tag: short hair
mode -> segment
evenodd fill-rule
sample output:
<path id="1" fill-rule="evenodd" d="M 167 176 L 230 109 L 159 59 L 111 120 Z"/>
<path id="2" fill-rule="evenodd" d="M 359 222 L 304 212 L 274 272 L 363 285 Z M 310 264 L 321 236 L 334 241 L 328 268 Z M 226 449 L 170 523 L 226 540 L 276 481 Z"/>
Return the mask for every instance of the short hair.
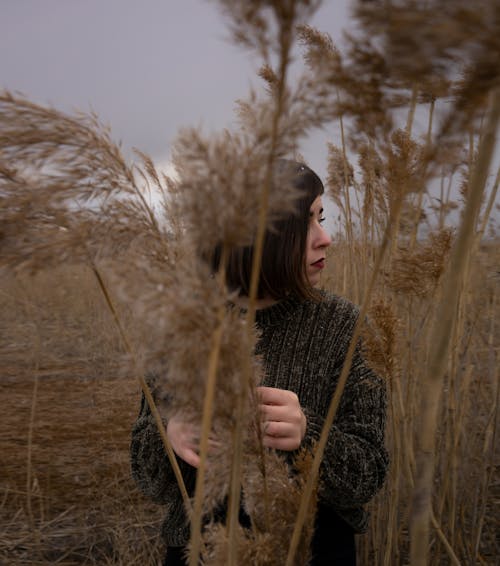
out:
<path id="1" fill-rule="evenodd" d="M 280 160 L 278 167 L 287 169 L 287 176 L 294 187 L 301 192 L 295 203 L 295 212 L 274 222 L 271 229 L 267 229 L 265 234 L 257 294 L 257 298 L 269 297 L 278 300 L 292 294 L 301 299 L 316 299 L 317 295 L 312 288 L 307 278 L 305 268 L 305 255 L 311 205 L 317 197 L 324 193 L 324 186 L 318 175 L 305 164 L 288 160 Z M 229 251 L 226 270 L 226 283 L 231 290 L 238 290 L 241 295 L 249 295 L 254 248 L 253 246 L 233 248 Z M 221 258 L 221 247 L 218 245 L 213 256 L 212 267 L 214 271 L 218 270 Z M 288 177 L 288 170 L 292 173 Z"/>

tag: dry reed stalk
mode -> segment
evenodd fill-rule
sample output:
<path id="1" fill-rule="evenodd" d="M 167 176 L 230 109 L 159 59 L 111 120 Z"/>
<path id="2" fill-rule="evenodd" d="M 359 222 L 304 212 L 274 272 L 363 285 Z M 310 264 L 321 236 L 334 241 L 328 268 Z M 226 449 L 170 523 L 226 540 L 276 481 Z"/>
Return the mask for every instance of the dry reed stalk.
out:
<path id="1" fill-rule="evenodd" d="M 461 563 L 455 553 L 452 546 L 448 541 L 438 523 L 431 509 L 431 522 L 446 550 L 451 562 L 455 566 L 461 566 Z"/>
<path id="2" fill-rule="evenodd" d="M 225 305 L 220 305 L 218 314 L 219 324 L 213 334 L 213 343 L 208 362 L 206 388 L 204 400 L 201 427 L 200 450 L 200 462 L 197 470 L 193 509 L 193 515 L 191 519 L 191 535 L 189 557 L 190 566 L 197 566 L 199 562 L 199 556 L 202 543 L 201 537 L 203 492 L 205 477 L 205 468 L 207 460 L 209 445 L 209 436 L 212 429 L 212 418 L 214 407 L 215 390 L 223 327 L 224 316 L 226 309 Z M 225 288 L 225 276 L 227 260 L 227 246 L 223 245 L 221 256 L 221 265 L 218 276 L 221 290 Z"/>
<path id="3" fill-rule="evenodd" d="M 40 364 L 40 355 L 41 349 L 39 337 L 39 331 L 36 336 L 35 344 L 32 351 L 33 365 L 32 370 L 33 384 L 28 424 L 26 466 L 26 507 L 30 529 L 33 534 L 36 554 L 40 554 L 40 530 L 35 519 L 35 515 L 33 507 L 33 497 L 35 494 L 37 483 L 33 468 L 33 444 L 36 410 L 38 401 Z M 24 297 L 25 307 L 35 321 L 36 320 L 25 288 L 21 281 L 17 281 Z M 43 516 L 43 499 L 39 497 L 41 515 Z"/>
<path id="4" fill-rule="evenodd" d="M 494 389 L 492 397 L 493 400 L 489 417 L 487 422 L 488 424 L 489 434 L 485 434 L 485 439 L 483 451 L 486 458 L 488 445 L 487 439 L 489 435 L 490 441 L 489 444 L 493 447 L 497 445 L 498 428 L 500 399 L 500 381 L 498 377 L 499 372 L 497 367 L 496 372 L 496 379 L 493 380 Z M 494 449 L 491 449 L 489 461 L 485 470 L 484 493 L 477 528 L 477 532 L 475 538 L 472 553 L 473 559 L 480 558 L 479 549 L 482 530 L 486 513 L 486 509 L 487 499 L 485 495 L 491 483 L 495 467 L 494 460 Z M 489 338 L 490 345 L 493 345 L 493 333 L 491 330 Z"/>
<path id="5" fill-rule="evenodd" d="M 459 232 L 452 254 L 446 280 L 443 285 L 444 297 L 438 306 L 436 322 L 431 334 L 431 349 L 428 370 L 428 388 L 423 392 L 422 403 L 422 431 L 418 457 L 418 474 L 413 499 L 411 546 L 411 561 L 415 566 L 424 565 L 427 561 L 429 534 L 429 525 L 431 514 L 431 500 L 434 466 L 435 434 L 442 380 L 446 367 L 450 332 L 452 327 L 466 260 L 473 241 L 475 225 L 495 144 L 495 134 L 500 115 L 500 91 L 494 91 L 483 138 L 478 151 L 478 155 L 473 174 L 467 202 Z"/>
<path id="6" fill-rule="evenodd" d="M 477 242 L 479 243 L 482 239 L 486 229 L 488 222 L 490 219 L 491 213 L 497 196 L 498 190 L 500 183 L 500 167 L 497 172 L 495 180 L 492 188 L 490 193 L 487 205 L 483 214 L 482 222 L 477 234 Z"/>
<path id="7" fill-rule="evenodd" d="M 413 226 L 410 238 L 409 250 L 412 251 L 417 241 L 418 230 L 419 226 L 419 219 L 421 214 L 423 201 L 425 190 L 425 185 L 423 182 L 418 190 L 417 197 L 417 201 L 415 209 L 415 215 L 412 222 Z M 431 97 L 426 138 L 424 149 L 425 153 L 429 154 L 432 142 L 432 129 L 435 105 L 435 97 Z"/>
<path id="8" fill-rule="evenodd" d="M 409 107 L 405 129 L 405 131 L 408 137 L 411 137 L 412 130 L 417 103 L 418 91 L 419 90 L 417 84 L 414 84 L 411 89 L 411 98 L 409 103 Z"/>
<path id="9" fill-rule="evenodd" d="M 351 214 L 351 209 L 349 193 L 349 169 L 350 167 L 347 158 L 347 153 L 344 129 L 342 114 L 339 118 L 341 137 L 341 144 L 343 167 L 345 204 L 346 224 L 349 248 L 349 255 L 348 268 L 352 268 L 350 274 L 354 282 L 354 296 L 358 297 L 359 284 L 356 271 L 354 268 L 355 264 L 354 257 L 354 240 L 352 226 L 353 226 Z"/>
<path id="10" fill-rule="evenodd" d="M 462 382 L 457 394 L 459 405 L 457 411 L 457 415 L 456 424 L 454 432 L 454 439 L 452 436 L 452 456 L 451 460 L 452 464 L 450 472 L 452 477 L 452 501 L 448 513 L 451 517 L 450 526 L 450 542 L 455 548 L 458 527 L 456 519 L 459 516 L 458 509 L 459 486 L 458 488 L 460 465 L 460 457 L 461 455 L 459 450 L 461 437 L 466 429 L 465 417 L 468 406 L 468 398 L 471 394 L 470 390 L 474 368 L 471 363 L 463 373 L 461 378 Z M 445 474 L 445 483 L 448 477 Z M 440 515 L 443 516 L 442 509 Z"/>
<path id="11" fill-rule="evenodd" d="M 459 291 L 459 302 L 456 312 L 456 317 L 451 332 L 449 358 L 447 363 L 448 371 L 447 385 L 449 390 L 444 401 L 447 410 L 445 426 L 446 428 L 443 436 L 444 440 L 447 465 L 445 469 L 449 467 L 449 476 L 445 470 L 442 488 L 443 505 L 446 500 L 449 515 L 448 528 L 450 544 L 455 546 L 456 512 L 456 502 L 457 456 L 453 449 L 455 444 L 455 435 L 459 434 L 461 422 L 457 422 L 457 401 L 455 392 L 457 387 L 457 377 L 460 373 L 459 344 L 460 338 L 466 334 L 465 327 L 465 318 L 468 300 L 466 282 L 469 281 L 471 252 L 469 254 L 463 269 L 463 284 Z M 471 325 L 473 330 L 477 319 Z"/>
<path id="12" fill-rule="evenodd" d="M 398 379 L 396 386 L 401 405 L 399 408 L 403 424 L 403 437 L 407 441 L 405 442 L 406 450 L 401 452 L 404 454 L 403 463 L 408 484 L 411 484 L 414 468 L 415 459 L 414 452 L 414 443 L 411 434 L 411 419 L 412 415 L 409 414 L 411 410 L 411 400 L 414 398 L 410 392 L 412 388 L 408 383 L 408 392 L 405 405 L 403 404 L 402 397 L 401 385 Z M 408 310 L 407 327 L 409 336 L 413 336 L 413 317 L 414 317 L 412 296 L 408 297 Z M 414 369 L 411 345 L 408 349 L 407 368 L 407 376 L 414 376 L 413 367 Z M 414 386 L 414 379 L 410 385 Z"/>
<path id="13" fill-rule="evenodd" d="M 248 332 L 251 332 L 252 325 L 255 318 L 256 301 L 265 232 L 267 222 L 269 193 L 271 185 L 271 179 L 277 140 L 279 122 L 282 112 L 286 80 L 286 74 L 289 62 L 289 52 L 291 48 L 291 29 L 282 30 L 281 56 L 276 101 L 276 107 L 273 115 L 270 150 L 267 164 L 265 181 L 260 194 L 260 202 L 259 213 L 250 280 L 249 303 L 247 318 L 248 322 Z M 233 471 L 229 501 L 228 524 L 229 533 L 228 556 L 228 566 L 237 565 L 237 527 L 240 503 L 241 486 L 242 436 L 243 430 L 242 426 L 243 396 L 249 393 L 244 386 L 238 400 L 236 411 L 236 426 L 233 439 Z M 248 385 L 252 381 L 248 375 Z"/>
<path id="14" fill-rule="evenodd" d="M 388 496 L 391 500 L 391 505 L 389 509 L 389 515 L 387 523 L 387 529 L 386 550 L 383 563 L 384 566 L 390 566 L 391 562 L 392 552 L 393 547 L 397 549 L 398 535 L 397 512 L 399 507 L 400 491 L 398 484 L 400 481 L 400 459 L 397 459 L 392 465 L 390 471 L 390 484 L 391 488 Z M 390 409 L 392 413 L 392 431 L 393 441 L 396 453 L 400 453 L 402 450 L 400 439 L 400 435 L 398 433 L 400 424 L 398 421 L 398 412 L 395 406 L 397 401 L 393 395 L 390 399 Z"/>
<path id="15" fill-rule="evenodd" d="M 37 340 L 37 344 L 35 347 L 35 362 L 33 370 L 33 388 L 28 428 L 27 451 L 26 478 L 26 505 L 29 519 L 35 533 L 36 533 L 33 510 L 32 509 L 32 491 L 33 477 L 32 462 L 33 440 L 35 417 L 37 403 L 38 399 L 39 379 L 39 343 Z"/>
<path id="16" fill-rule="evenodd" d="M 38 372 L 39 368 L 37 362 L 34 369 L 33 389 L 29 421 L 28 432 L 28 441 L 26 473 L 26 505 L 29 519 L 35 533 L 34 522 L 34 517 L 32 507 L 32 485 L 33 481 L 32 472 L 33 474 L 32 465 L 32 455 L 33 433 L 37 400 L 38 399 L 39 377 Z"/>
<path id="17" fill-rule="evenodd" d="M 160 435 L 180 489 L 185 505 L 189 510 L 190 502 L 181 472 L 174 452 L 165 430 L 162 419 L 152 395 L 149 387 L 142 373 L 134 350 L 132 347 L 110 295 L 107 287 L 97 267 L 93 264 L 92 269 L 107 305 L 112 315 L 124 344 L 133 361 L 135 370 L 138 377 L 139 383 L 144 394 L 156 423 Z"/>

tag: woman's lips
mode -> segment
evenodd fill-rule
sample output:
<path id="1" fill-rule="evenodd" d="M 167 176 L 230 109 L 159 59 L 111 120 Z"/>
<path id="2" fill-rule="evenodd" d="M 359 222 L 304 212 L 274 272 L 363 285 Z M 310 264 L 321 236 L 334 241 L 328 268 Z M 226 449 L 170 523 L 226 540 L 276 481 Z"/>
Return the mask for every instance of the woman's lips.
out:
<path id="1" fill-rule="evenodd" d="M 319 269 L 323 269 L 325 265 L 325 259 L 323 258 L 311 264 L 313 266 Z"/>

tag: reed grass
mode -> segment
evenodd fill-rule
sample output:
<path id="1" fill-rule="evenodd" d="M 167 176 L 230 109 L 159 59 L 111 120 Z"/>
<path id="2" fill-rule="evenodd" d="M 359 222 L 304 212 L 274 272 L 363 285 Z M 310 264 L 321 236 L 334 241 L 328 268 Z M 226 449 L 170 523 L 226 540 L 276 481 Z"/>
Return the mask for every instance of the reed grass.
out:
<path id="1" fill-rule="evenodd" d="M 443 295 L 437 312 L 436 321 L 431 337 L 432 347 L 429 360 L 429 382 L 422 400 L 422 428 L 417 472 L 418 476 L 413 499 L 411 562 L 417 565 L 427 564 L 427 557 L 424 551 L 428 546 L 431 505 L 431 495 L 434 473 L 435 434 L 442 381 L 442 377 L 446 369 L 450 341 L 460 293 L 463 286 L 464 273 L 467 268 L 469 250 L 472 246 L 480 207 L 495 144 L 495 136 L 500 116 L 500 94 L 493 92 L 491 110 L 486 123 L 487 129 L 482 138 L 469 190 L 469 197 L 464 211 L 461 225 L 450 260 L 450 264 L 443 290 Z"/>
<path id="2" fill-rule="evenodd" d="M 162 417 L 190 408 L 202 426 L 201 463 L 193 502 L 183 493 L 192 523 L 191 564 L 201 555 L 206 564 L 304 564 L 314 516 L 314 490 L 324 445 L 350 367 L 348 357 L 313 459 L 296 463 L 300 472 L 292 483 L 281 461 L 262 447 L 260 436 L 251 432 L 255 417 L 252 393 L 261 371 L 252 358 L 256 279 L 264 229 L 293 206 L 294 196 L 274 171 L 275 158 L 292 154 L 305 134 L 318 125 L 341 121 L 341 147 L 329 146 L 328 185 L 344 219 L 331 250 L 324 286 L 363 304 L 351 351 L 367 312 L 373 334 L 361 336 L 369 360 L 386 381 L 389 392 L 387 442 L 392 462 L 386 486 L 371 504 L 370 531 L 357 542 L 361 564 L 494 564 L 499 553 L 495 501 L 498 426 L 499 280 L 500 248 L 494 215 L 499 176 L 489 179 L 498 118 L 499 6 L 484 0 L 472 8 L 466 3 L 435 0 L 419 7 L 413 2 L 355 5 L 358 35 L 351 35 L 341 53 L 327 35 L 305 25 L 318 2 L 275 2 L 272 9 L 260 4 L 220 1 L 236 41 L 260 56 L 268 93 L 239 102 L 241 130 L 208 137 L 196 130 L 181 131 L 173 152 L 179 180 L 161 178 L 148 157 L 138 152 L 140 163 L 131 168 L 95 117 L 67 116 L 6 93 L 0 97 L 1 308 L 0 337 L 5 423 L 0 439 L 2 484 L 0 558 L 8 563 L 112 564 L 157 563 L 164 551 L 157 537 L 163 511 L 142 499 L 131 483 L 128 470 L 128 438 L 141 389 L 134 379 L 151 365 L 163 376 L 155 386 L 155 401 L 144 378 L 140 384 L 163 432 Z M 245 245 L 256 239 L 256 251 L 247 321 L 236 321 L 224 308 L 231 294 L 195 260 L 192 269 L 176 262 L 176 258 L 222 246 Z M 143 196 L 137 178 L 164 192 L 166 221 L 158 222 Z M 307 66 L 295 85 L 287 79 L 291 50 L 299 37 Z M 202 533 L 201 518 L 229 495 L 227 525 L 210 525 Z M 244 533 L 237 521 L 242 485 L 253 528 Z M 100 206 L 100 214 L 84 206 L 68 215 L 65 202 L 88 198 Z M 225 447 L 214 459 L 207 449 L 209 436 L 215 429 Z M 163 403 L 171 387 L 177 392 L 174 406 Z M 425 131 L 419 133 L 416 119 L 427 112 Z M 428 205 L 438 184 L 438 206 Z M 451 223 L 448 212 L 458 210 L 459 220 Z M 462 203 L 455 188 L 462 176 Z"/>
<path id="3" fill-rule="evenodd" d="M 220 353 L 225 306 L 221 305 L 218 313 L 219 323 L 213 335 L 213 343 L 208 361 L 206 389 L 202 416 L 200 446 L 200 463 L 197 472 L 196 484 L 191 525 L 192 533 L 190 543 L 190 561 L 194 566 L 198 565 L 202 539 L 202 513 L 204 480 L 209 444 L 209 436 L 212 429 L 212 423 L 218 362 Z M 223 246 L 221 257 L 221 266 L 218 275 L 222 290 L 225 285 L 225 274 L 227 262 L 227 248 Z"/>

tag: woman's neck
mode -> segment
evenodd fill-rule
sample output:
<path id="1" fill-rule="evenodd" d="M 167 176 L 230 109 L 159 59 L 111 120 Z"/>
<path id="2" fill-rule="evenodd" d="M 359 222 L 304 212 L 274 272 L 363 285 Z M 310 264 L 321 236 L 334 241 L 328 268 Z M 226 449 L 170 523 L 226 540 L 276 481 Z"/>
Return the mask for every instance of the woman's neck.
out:
<path id="1" fill-rule="evenodd" d="M 264 309 L 273 305 L 277 303 L 277 300 L 271 297 L 264 297 L 266 298 L 256 299 L 255 302 L 255 306 L 256 310 Z M 248 309 L 249 303 L 249 298 L 244 295 L 236 297 L 234 301 L 236 305 L 242 308 Z"/>

